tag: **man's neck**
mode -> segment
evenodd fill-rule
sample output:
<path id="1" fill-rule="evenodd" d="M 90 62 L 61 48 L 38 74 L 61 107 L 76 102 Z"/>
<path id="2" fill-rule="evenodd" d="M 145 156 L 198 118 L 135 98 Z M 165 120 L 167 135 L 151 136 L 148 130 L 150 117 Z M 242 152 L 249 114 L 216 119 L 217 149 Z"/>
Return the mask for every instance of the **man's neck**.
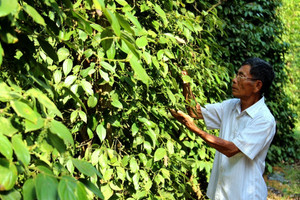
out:
<path id="1" fill-rule="evenodd" d="M 261 95 L 256 95 L 258 96 L 252 96 L 248 98 L 242 99 L 241 97 L 240 101 L 241 99 L 241 111 L 244 111 L 245 110 L 260 100 L 262 97 Z"/>

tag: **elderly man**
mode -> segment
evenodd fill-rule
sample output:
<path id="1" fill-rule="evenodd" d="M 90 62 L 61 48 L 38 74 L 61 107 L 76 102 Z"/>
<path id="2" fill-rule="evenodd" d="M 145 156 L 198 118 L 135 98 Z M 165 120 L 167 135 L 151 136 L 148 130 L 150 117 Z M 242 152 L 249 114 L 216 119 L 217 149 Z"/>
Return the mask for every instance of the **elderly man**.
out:
<path id="1" fill-rule="evenodd" d="M 250 58 L 244 62 L 238 71 L 232 82 L 232 93 L 235 98 L 224 101 L 222 103 L 210 104 L 202 107 L 198 104 L 194 107 L 187 106 L 188 115 L 180 111 L 169 110 L 173 116 L 190 130 L 198 135 L 212 147 L 217 150 L 215 155 L 213 167 L 207 191 L 207 196 L 213 200 L 267 200 L 267 188 L 263 178 L 263 174 L 265 166 L 265 160 L 268 149 L 275 134 L 276 128 L 275 120 L 265 103 L 264 93 L 269 89 L 275 76 L 272 66 L 263 60 L 258 58 Z M 196 126 L 191 117 L 198 119 L 203 119 L 208 129 L 220 129 L 219 137 L 207 133 Z M 187 101 L 195 98 L 188 83 L 184 83 L 183 93 Z"/>

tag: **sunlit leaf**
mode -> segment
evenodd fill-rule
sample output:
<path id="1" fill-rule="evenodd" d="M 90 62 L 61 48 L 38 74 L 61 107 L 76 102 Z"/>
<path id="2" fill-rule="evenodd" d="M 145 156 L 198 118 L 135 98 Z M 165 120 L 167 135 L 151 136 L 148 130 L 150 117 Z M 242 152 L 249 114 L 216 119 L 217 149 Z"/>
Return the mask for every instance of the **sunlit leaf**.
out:
<path id="1" fill-rule="evenodd" d="M 44 106 L 50 111 L 48 112 L 51 112 L 55 114 L 61 118 L 62 118 L 62 114 L 58 109 L 54 103 L 43 93 L 40 90 L 33 88 L 29 90 L 28 89 L 27 93 L 33 96 Z"/>
<path id="2" fill-rule="evenodd" d="M 136 41 L 137 46 L 141 48 L 145 47 L 148 43 L 147 37 L 145 36 L 138 38 Z"/>
<path id="3" fill-rule="evenodd" d="M 18 1 L 16 0 L 1 0 L 0 7 L 0 17 L 6 16 L 7 15 L 11 13 L 12 12 L 17 9 L 18 5 Z"/>
<path id="4" fill-rule="evenodd" d="M 0 191 L 7 191 L 13 188 L 17 180 L 17 175 L 18 175 L 16 166 L 11 162 L 3 158 L 0 158 Z"/>
<path id="5" fill-rule="evenodd" d="M 14 151 L 18 159 L 19 160 L 26 166 L 28 166 L 30 162 L 31 159 L 30 154 L 27 147 L 24 143 L 21 135 L 14 135 L 12 138 L 12 143 Z"/>
<path id="6" fill-rule="evenodd" d="M 23 6 L 24 10 L 26 11 L 28 15 L 32 17 L 35 22 L 41 25 L 46 26 L 46 24 L 43 18 L 38 12 L 39 11 L 34 10 L 36 9 L 26 3 L 24 3 Z"/>
<path id="7" fill-rule="evenodd" d="M 70 145 L 74 146 L 74 143 L 72 135 L 68 128 L 62 123 L 58 121 L 54 120 L 51 120 L 50 124 L 50 128 L 49 129 L 52 133 L 57 135 L 62 139 L 64 140 L 65 144 L 72 144 Z"/>
<path id="8" fill-rule="evenodd" d="M 12 159 L 13 151 L 12 145 L 8 138 L 5 135 L 1 134 L 0 135 L 0 153 L 8 159 Z"/>
<path id="9" fill-rule="evenodd" d="M 63 71 L 65 76 L 66 76 L 72 71 L 73 65 L 73 61 L 70 59 L 66 59 L 65 61 L 64 59 L 63 66 Z"/>
<path id="10" fill-rule="evenodd" d="M 56 70 L 53 75 L 54 81 L 57 85 L 61 80 L 62 78 L 62 74 L 61 70 Z"/>
<path id="11" fill-rule="evenodd" d="M 70 53 L 68 49 L 64 47 L 63 47 L 57 50 L 59 51 L 57 53 L 59 61 L 60 62 L 66 59 L 66 57 L 67 59 Z"/>
<path id="12" fill-rule="evenodd" d="M 162 159 L 166 154 L 166 150 L 163 148 L 159 148 L 155 151 L 154 156 L 154 161 L 158 161 Z"/>
<path id="13" fill-rule="evenodd" d="M 86 113 L 81 110 L 78 111 L 80 119 L 85 122 L 87 123 L 87 117 Z"/>
<path id="14" fill-rule="evenodd" d="M 64 83 L 66 87 L 67 86 L 68 87 L 72 85 L 77 78 L 78 77 L 74 75 L 70 75 L 65 79 Z"/>
<path id="15" fill-rule="evenodd" d="M 146 71 L 138 60 L 134 55 L 130 60 L 130 64 L 134 71 L 134 77 L 139 80 L 146 84 L 147 86 L 152 82 Z"/>
<path id="16" fill-rule="evenodd" d="M 103 124 L 104 123 L 102 123 L 98 125 L 96 129 L 96 132 L 101 142 L 103 142 L 105 140 L 106 136 L 106 130 Z"/>
<path id="17" fill-rule="evenodd" d="M 81 85 L 85 91 L 87 95 L 93 95 L 94 93 L 93 89 L 92 88 L 92 84 L 89 82 L 85 80 L 81 80 Z"/>
<path id="18" fill-rule="evenodd" d="M 103 177 L 102 176 L 96 169 L 92 164 L 84 160 L 74 159 L 72 159 L 72 161 L 74 165 L 79 171 L 85 175 L 90 177 L 95 175 L 96 173 L 99 177 Z"/>
<path id="19" fill-rule="evenodd" d="M 25 120 L 25 133 L 38 130 L 44 127 L 45 119 L 44 119 L 40 117 L 39 116 L 36 123 L 33 123 L 33 122 L 26 119 Z"/>
<path id="20" fill-rule="evenodd" d="M 36 123 L 38 118 L 36 112 L 32 110 L 32 108 L 25 103 L 20 101 L 10 101 L 12 107 L 17 114 L 17 115 L 26 119 L 34 123 Z"/>
<path id="21" fill-rule="evenodd" d="M 107 200 L 112 196 L 114 192 L 113 191 L 110 187 L 109 184 L 105 184 L 105 185 L 101 187 L 101 191 L 104 196 L 104 199 Z"/>
<path id="22" fill-rule="evenodd" d="M 135 158 L 133 156 L 130 160 L 130 169 L 132 173 L 137 173 L 139 169 L 139 166 Z"/>
<path id="23" fill-rule="evenodd" d="M 91 96 L 88 98 L 88 102 L 87 103 L 90 108 L 92 108 L 96 106 L 98 101 L 96 97 L 95 96 Z"/>
<path id="24" fill-rule="evenodd" d="M 7 135 L 7 136 L 11 136 L 17 132 L 18 132 L 18 129 L 17 129 L 13 126 L 11 122 L 11 118 L 0 117 L 0 134 Z"/>

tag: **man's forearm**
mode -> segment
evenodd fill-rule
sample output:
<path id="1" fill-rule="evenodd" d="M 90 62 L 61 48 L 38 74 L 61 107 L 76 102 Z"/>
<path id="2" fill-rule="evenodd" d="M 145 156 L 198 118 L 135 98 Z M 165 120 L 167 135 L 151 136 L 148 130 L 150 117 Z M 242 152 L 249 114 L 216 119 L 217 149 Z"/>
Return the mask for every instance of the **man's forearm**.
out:
<path id="1" fill-rule="evenodd" d="M 240 150 L 236 147 L 234 143 L 220 138 L 216 136 L 209 134 L 202 130 L 197 127 L 197 126 L 194 125 L 191 127 L 186 126 L 189 130 L 195 133 L 199 136 L 210 146 L 214 148 L 220 152 L 228 157 L 234 156 L 236 154 L 240 152 Z"/>

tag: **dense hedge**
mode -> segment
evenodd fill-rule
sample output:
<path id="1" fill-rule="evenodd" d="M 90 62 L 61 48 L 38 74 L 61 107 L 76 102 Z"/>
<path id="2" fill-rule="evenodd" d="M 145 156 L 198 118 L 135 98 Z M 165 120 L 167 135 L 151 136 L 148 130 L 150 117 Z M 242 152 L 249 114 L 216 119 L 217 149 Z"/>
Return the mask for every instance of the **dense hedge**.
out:
<path id="1" fill-rule="evenodd" d="M 275 15 L 276 2 L 262 1 L 256 4 L 238 1 L 232 3 L 212 1 L 198 2 L 192 0 L 186 1 L 133 1 L 117 0 L 113 1 L 95 0 L 64 1 L 8 0 L 1 3 L 0 10 L 1 41 L 0 52 L 1 71 L 0 76 L 0 196 L 4 199 L 55 199 L 90 199 L 94 198 L 107 199 L 181 199 L 202 198 L 212 166 L 214 150 L 203 143 L 201 139 L 183 128 L 171 118 L 167 108 L 184 109 L 184 99 L 181 93 L 181 82 L 180 73 L 182 69 L 188 70 L 190 76 L 185 79 L 191 84 L 200 104 L 217 102 L 229 97 L 231 76 L 244 58 L 254 55 L 264 58 L 274 64 L 277 74 L 277 82 L 284 84 L 287 77 L 284 73 L 283 57 L 286 47 L 280 40 L 281 26 Z M 286 101 L 274 91 L 281 89 L 277 83 L 268 99 L 269 104 L 278 120 L 278 135 L 284 135 L 284 141 L 290 139 L 290 133 L 293 122 Z M 293 156 L 294 151 L 279 154 L 272 150 L 271 161 L 277 161 L 274 157 Z M 199 126 L 204 128 L 203 122 L 199 122 Z M 266 24 L 265 30 L 261 24 Z"/>

